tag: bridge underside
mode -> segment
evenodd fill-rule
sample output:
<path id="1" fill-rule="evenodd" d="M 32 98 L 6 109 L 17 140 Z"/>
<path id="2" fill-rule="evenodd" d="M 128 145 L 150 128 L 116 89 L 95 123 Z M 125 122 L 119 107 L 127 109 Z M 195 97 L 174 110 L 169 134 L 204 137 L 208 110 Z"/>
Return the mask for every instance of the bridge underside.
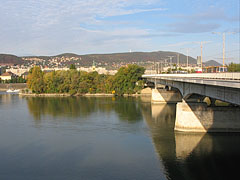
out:
<path id="1" fill-rule="evenodd" d="M 182 95 L 183 99 L 185 100 L 193 94 L 197 94 L 206 97 L 208 97 L 226 102 L 237 105 L 240 105 L 240 92 L 239 88 L 232 88 L 212 85 L 200 84 L 185 82 L 174 81 L 162 79 L 156 79 L 158 80 L 152 79 L 148 79 L 152 82 L 156 82 L 157 84 L 161 84 L 166 86 L 173 87 L 178 89 Z"/>

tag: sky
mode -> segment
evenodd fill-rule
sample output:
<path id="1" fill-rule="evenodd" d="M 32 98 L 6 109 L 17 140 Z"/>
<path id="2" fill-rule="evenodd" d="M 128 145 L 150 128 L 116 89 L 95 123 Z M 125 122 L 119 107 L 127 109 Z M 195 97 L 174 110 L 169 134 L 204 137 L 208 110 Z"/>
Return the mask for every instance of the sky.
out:
<path id="1" fill-rule="evenodd" d="M 222 63 L 222 54 L 223 40 L 222 33 L 226 32 L 226 63 L 235 62 L 240 63 L 240 23 L 239 0 L 130 0 L 0 0 L 0 53 L 14 54 L 19 56 L 34 55 L 55 55 L 63 53 L 90 54 L 101 53 L 133 52 L 172 51 L 179 52 L 185 54 L 189 51 L 189 55 L 195 58 L 201 54 L 200 42 L 203 42 L 203 61 L 214 59 Z M 212 32 L 220 32 L 216 35 Z"/>

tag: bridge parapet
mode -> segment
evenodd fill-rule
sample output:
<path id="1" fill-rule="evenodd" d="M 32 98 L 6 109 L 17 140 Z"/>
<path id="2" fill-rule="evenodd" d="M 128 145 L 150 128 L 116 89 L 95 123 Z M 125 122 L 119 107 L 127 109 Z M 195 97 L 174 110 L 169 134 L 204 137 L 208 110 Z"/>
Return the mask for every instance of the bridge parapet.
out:
<path id="1" fill-rule="evenodd" d="M 192 78 L 209 79 L 217 79 L 234 80 L 240 80 L 240 73 L 238 72 L 226 72 L 224 73 L 199 73 L 183 74 L 154 74 L 148 75 L 146 74 L 142 76 L 143 78 L 156 77 L 156 78 L 165 77 L 165 78 L 167 77 L 188 78 Z"/>

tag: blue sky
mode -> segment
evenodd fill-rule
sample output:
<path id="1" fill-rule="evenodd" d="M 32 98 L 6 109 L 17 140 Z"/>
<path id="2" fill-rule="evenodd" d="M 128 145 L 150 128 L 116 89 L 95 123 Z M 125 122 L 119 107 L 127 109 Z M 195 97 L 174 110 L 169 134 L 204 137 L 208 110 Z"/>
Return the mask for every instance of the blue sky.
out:
<path id="1" fill-rule="evenodd" d="M 9 53 L 19 55 L 54 55 L 62 53 L 69 52 L 80 54 L 125 52 L 132 51 L 143 51 L 145 52 L 162 50 L 167 51 L 176 51 L 186 54 L 187 48 L 189 48 L 189 55 L 196 58 L 200 53 L 200 41 L 205 42 L 203 46 L 203 60 L 215 59 L 221 62 L 222 52 L 222 35 L 212 34 L 212 32 L 237 32 L 234 34 L 226 34 L 226 50 L 227 62 L 240 62 L 239 57 L 240 42 L 239 33 L 240 29 L 239 18 L 239 0 L 197 0 L 193 1 L 187 0 L 83 0 L 0 0 L 0 53 Z"/>

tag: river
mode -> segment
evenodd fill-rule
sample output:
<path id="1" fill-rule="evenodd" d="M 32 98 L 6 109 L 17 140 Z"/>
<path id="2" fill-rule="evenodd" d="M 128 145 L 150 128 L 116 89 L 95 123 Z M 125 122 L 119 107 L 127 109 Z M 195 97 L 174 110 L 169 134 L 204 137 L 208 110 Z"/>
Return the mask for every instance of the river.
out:
<path id="1" fill-rule="evenodd" d="M 15 180 L 55 179 L 74 180 L 82 179 L 99 180 L 134 180 L 183 179 L 231 179 L 230 177 L 238 178 L 238 164 L 240 160 L 240 134 L 234 133 L 227 134 L 223 133 L 206 134 L 200 133 L 186 133 L 174 132 L 174 125 L 176 110 L 176 106 L 163 104 L 151 105 L 150 99 L 146 97 L 131 97 L 127 98 L 119 97 L 37 97 L 21 97 L 17 95 L 2 94 L 0 96 L 0 179 Z"/>

